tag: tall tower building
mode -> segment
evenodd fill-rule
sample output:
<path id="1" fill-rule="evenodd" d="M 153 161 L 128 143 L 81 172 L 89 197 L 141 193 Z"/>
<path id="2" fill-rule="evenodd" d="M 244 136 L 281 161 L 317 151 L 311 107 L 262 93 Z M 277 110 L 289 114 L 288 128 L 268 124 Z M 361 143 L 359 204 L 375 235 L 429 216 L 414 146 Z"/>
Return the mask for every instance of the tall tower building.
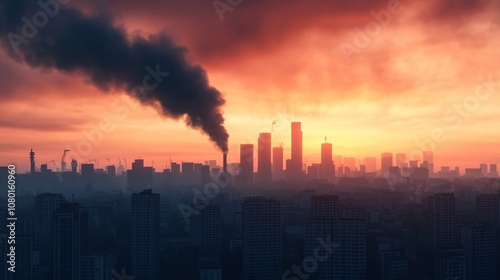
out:
<path id="1" fill-rule="evenodd" d="M 158 280 L 159 272 L 160 220 L 160 195 L 152 193 L 151 188 L 132 195 L 131 210 L 131 231 L 130 238 L 131 250 L 130 248 L 131 275 L 133 275 L 138 279 L 145 279 Z"/>
<path id="2" fill-rule="evenodd" d="M 76 280 L 80 280 L 80 260 L 81 256 L 86 255 L 88 251 L 88 212 L 84 209 L 80 207 L 78 203 L 63 203 L 54 213 L 54 280 L 65 280 L 69 279 Z"/>
<path id="3" fill-rule="evenodd" d="M 283 154 L 283 147 L 279 146 L 281 147 L 273 147 L 273 169 L 272 173 L 273 181 L 276 181 L 284 179 L 283 162 L 284 159 Z"/>
<path id="4" fill-rule="evenodd" d="M 393 167 L 393 154 L 388 152 L 381 154 L 381 175 L 385 177 L 388 177 L 389 175 L 389 170 L 392 165 Z"/>
<path id="5" fill-rule="evenodd" d="M 434 156 L 433 151 L 423 151 L 423 162 L 427 162 L 427 167 L 429 170 L 429 175 L 433 175 L 434 173 Z"/>
<path id="6" fill-rule="evenodd" d="M 30 170 L 31 174 L 34 174 L 36 170 L 35 163 L 35 153 L 32 148 L 30 151 Z"/>
<path id="7" fill-rule="evenodd" d="M 339 217 L 338 200 L 338 196 L 334 195 L 323 195 L 319 196 L 313 196 L 311 199 L 311 207 L 310 218 L 315 219 L 325 219 L 327 220 L 332 219 L 336 219 Z"/>
<path id="8" fill-rule="evenodd" d="M 341 246 L 333 249 L 333 254 L 332 258 L 333 264 L 333 276 L 331 279 L 339 280 L 343 279 L 362 280 L 366 280 L 366 226 L 364 220 L 350 219 L 342 219 L 338 220 L 333 220 L 333 224 L 332 228 L 333 236 L 332 241 Z"/>
<path id="9" fill-rule="evenodd" d="M 246 185 L 253 185 L 254 171 L 254 144 L 240 144 L 240 166 L 239 179 L 241 184 Z"/>
<path id="10" fill-rule="evenodd" d="M 303 156 L 302 149 L 302 144 L 303 134 L 301 128 L 301 122 L 291 122 L 291 164 L 290 169 L 291 167 L 290 173 L 287 169 L 287 173 L 291 178 L 286 179 L 293 181 L 298 182 L 302 181 L 302 154 Z"/>
<path id="11" fill-rule="evenodd" d="M 335 177 L 335 168 L 334 163 L 332 157 L 333 156 L 332 151 L 332 144 L 330 143 L 322 143 L 321 148 L 321 155 L 320 174 L 320 178 L 325 179 L 329 181 L 333 181 Z"/>
<path id="12" fill-rule="evenodd" d="M 496 230 L 493 226 L 485 224 L 475 224 L 461 227 L 461 245 L 464 249 L 465 253 L 466 275 L 466 279 L 473 280 L 478 280 L 497 279 L 497 274 L 496 259 L 497 255 L 496 251 L 497 245 L 497 237 Z"/>
<path id="13" fill-rule="evenodd" d="M 399 167 L 400 168 L 407 167 L 406 154 L 402 153 L 397 153 L 396 156 L 396 161 L 395 166 Z"/>
<path id="14" fill-rule="evenodd" d="M 338 217 L 338 197 L 334 195 L 323 195 L 321 196 L 313 196 L 311 199 L 311 207 L 309 219 L 306 220 L 305 227 L 305 234 L 304 238 L 305 246 L 305 253 L 306 257 L 314 256 L 319 244 L 318 239 L 325 241 L 332 240 L 332 220 Z M 333 256 L 329 254 L 326 259 L 318 263 L 318 268 L 314 273 L 310 275 L 310 279 L 321 280 L 333 279 Z"/>
<path id="15" fill-rule="evenodd" d="M 243 254 L 244 280 L 272 280 L 281 279 L 282 274 L 281 263 L 281 217 L 280 204 L 277 200 L 266 199 L 263 197 L 251 197 L 245 199 L 243 203 L 243 233 L 244 249 Z"/>
<path id="16" fill-rule="evenodd" d="M 132 164 L 132 169 L 127 171 L 127 188 L 131 191 L 136 191 L 147 188 L 152 186 L 153 174 L 153 168 L 144 166 L 144 159 L 136 159 Z M 191 178 L 194 178 L 194 170 L 193 175 Z"/>
<path id="17" fill-rule="evenodd" d="M 54 213 L 59 207 L 59 206 L 65 202 L 63 195 L 57 194 L 44 193 L 36 196 L 34 210 L 34 249 L 40 253 L 40 266 L 48 268 L 53 266 L 54 254 Z"/>
<path id="18" fill-rule="evenodd" d="M 496 226 L 500 225 L 500 194 L 480 194 L 476 196 L 476 210 L 478 219 L 480 222 L 490 224 Z"/>
<path id="19" fill-rule="evenodd" d="M 448 248 L 457 246 L 458 242 L 458 228 L 456 227 L 455 214 L 455 199 L 453 193 L 438 193 L 440 194 L 435 194 L 427 198 L 423 215 L 422 234 L 422 240 L 425 245 L 435 248 L 446 247 Z"/>
<path id="20" fill-rule="evenodd" d="M 258 168 L 257 173 L 258 179 L 258 183 L 266 184 L 272 181 L 272 175 L 271 152 L 271 133 L 260 133 L 258 140 Z"/>

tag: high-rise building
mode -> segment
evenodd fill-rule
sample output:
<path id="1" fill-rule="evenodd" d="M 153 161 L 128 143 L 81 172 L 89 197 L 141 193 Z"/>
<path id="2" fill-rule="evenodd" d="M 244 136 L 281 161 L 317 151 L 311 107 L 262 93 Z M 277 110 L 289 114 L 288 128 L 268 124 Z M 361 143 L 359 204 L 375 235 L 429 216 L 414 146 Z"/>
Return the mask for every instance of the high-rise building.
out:
<path id="1" fill-rule="evenodd" d="M 46 193 L 37 195 L 35 199 L 34 218 L 33 222 L 34 224 L 34 249 L 39 253 L 39 265 L 46 268 L 47 272 L 52 269 L 48 269 L 53 266 L 54 254 L 54 213 L 65 200 L 62 194 L 55 194 Z M 36 275 L 36 277 L 42 278 L 41 275 Z"/>
<path id="2" fill-rule="evenodd" d="M 273 169 L 272 173 L 273 181 L 283 180 L 284 179 L 283 162 L 284 158 L 283 153 L 283 147 L 279 146 L 281 147 L 273 147 Z"/>
<path id="3" fill-rule="evenodd" d="M 377 170 L 377 159 L 374 157 L 366 157 L 364 160 L 364 164 L 366 167 L 366 171 L 369 172 L 376 172 Z"/>
<path id="4" fill-rule="evenodd" d="M 179 164 L 175 162 L 171 162 L 170 167 L 171 165 L 171 174 L 174 176 L 179 177 L 181 174 L 181 168 L 180 164 Z"/>
<path id="5" fill-rule="evenodd" d="M 105 280 L 114 279 L 112 273 L 114 260 L 114 256 L 107 254 L 98 254 L 90 254 L 86 256 L 81 256 L 81 261 L 80 270 L 81 280 Z"/>
<path id="6" fill-rule="evenodd" d="M 423 162 L 427 162 L 427 166 L 426 166 L 429 170 L 429 174 L 432 175 L 434 174 L 434 156 L 433 151 L 423 151 Z"/>
<path id="7" fill-rule="evenodd" d="M 221 207 L 217 204 L 208 204 L 205 208 L 201 209 L 199 214 L 192 217 L 191 222 L 191 244 L 198 248 L 200 257 L 198 262 L 200 279 L 213 280 L 221 280 L 221 251 L 222 245 L 221 240 L 222 220 Z"/>
<path id="8" fill-rule="evenodd" d="M 334 249 L 332 258 L 333 264 L 333 277 L 330 279 L 343 279 L 362 280 L 366 279 L 366 228 L 364 220 L 350 219 L 341 219 L 339 220 L 333 220 L 332 232 L 333 236 L 332 241 L 340 246 Z"/>
<path id="9" fill-rule="evenodd" d="M 34 174 L 36 172 L 35 161 L 35 153 L 32 148 L 30 151 L 30 170 L 31 174 Z"/>
<path id="10" fill-rule="evenodd" d="M 87 255 L 89 242 L 88 221 L 88 211 L 80 207 L 78 203 L 62 203 L 54 213 L 54 280 L 65 280 L 69 279 L 76 280 L 80 280 L 80 272 L 81 256 Z"/>
<path id="11" fill-rule="evenodd" d="M 220 205 L 214 204 L 210 204 L 203 208 L 198 215 L 194 215 L 191 220 L 192 222 L 190 230 L 191 230 L 191 244 L 199 248 L 202 255 L 220 256 L 221 246 L 221 230 L 222 226 Z"/>
<path id="12" fill-rule="evenodd" d="M 489 176 L 492 178 L 497 178 L 499 174 L 498 173 L 497 168 L 497 164 L 490 164 L 490 171 Z"/>
<path id="13" fill-rule="evenodd" d="M 332 156 L 333 156 L 332 151 L 332 144 L 330 143 L 322 143 L 321 148 L 321 157 L 320 174 L 320 178 L 325 179 L 329 181 L 333 181 L 335 177 L 335 167 Z"/>
<path id="14" fill-rule="evenodd" d="M 388 152 L 381 154 L 381 174 L 382 176 L 387 177 L 389 176 L 389 169 L 392 165 L 393 167 L 393 154 Z"/>
<path id="15" fill-rule="evenodd" d="M 452 279 L 466 279 L 465 268 L 465 254 L 463 248 L 447 248 L 445 249 L 440 249 L 436 252 L 435 269 L 435 279 L 443 280 Z"/>
<path id="16" fill-rule="evenodd" d="M 482 224 L 474 224 L 461 227 L 461 245 L 464 249 L 465 254 L 466 274 L 466 279 L 471 280 L 478 280 L 497 279 L 497 274 L 496 259 L 497 255 L 496 251 L 497 245 L 497 240 L 496 229 L 490 225 Z"/>
<path id="17" fill-rule="evenodd" d="M 34 223 L 34 239 L 35 247 L 42 246 L 52 242 L 53 238 L 54 221 L 53 216 L 54 213 L 65 200 L 62 194 L 58 194 L 44 193 L 36 196 L 35 200 Z"/>
<path id="18" fill-rule="evenodd" d="M 311 199 L 311 208 L 309 217 L 306 221 L 305 226 L 305 253 L 306 257 L 313 257 L 319 245 L 318 239 L 325 241 L 332 241 L 332 220 L 338 217 L 338 197 L 334 195 L 323 195 L 319 196 L 313 196 Z M 327 258 L 320 262 L 318 262 L 318 266 L 315 272 L 310 275 L 310 279 L 322 280 L 325 279 L 332 279 L 333 272 L 333 268 L 331 252 L 327 252 Z"/>
<path id="19" fill-rule="evenodd" d="M 266 199 L 263 197 L 249 197 L 244 200 L 243 205 L 243 252 L 244 280 L 272 280 L 281 279 L 282 274 L 281 265 L 281 217 L 280 204 L 277 200 Z"/>
<path id="20" fill-rule="evenodd" d="M 287 170 L 287 175 L 291 177 L 287 180 L 298 182 L 302 181 L 302 174 L 303 176 L 302 167 L 303 158 L 302 155 L 302 144 L 303 134 L 301 128 L 301 122 L 292 122 L 291 125 L 291 164 L 290 169 L 292 170 Z"/>
<path id="21" fill-rule="evenodd" d="M 152 186 L 153 176 L 153 168 L 144 166 L 144 159 L 136 159 L 132 164 L 132 169 L 127 171 L 127 188 L 131 191 L 136 191 L 147 188 Z"/>
<path id="22" fill-rule="evenodd" d="M 442 247 L 450 247 L 457 246 L 458 242 L 458 228 L 456 227 L 455 214 L 455 198 L 453 193 L 438 193 L 440 194 L 435 194 L 427 198 L 424 208 L 422 230 L 422 240 L 425 245 L 436 249 Z"/>
<path id="23" fill-rule="evenodd" d="M 324 220 L 335 219 L 339 217 L 338 196 L 334 195 L 320 195 L 318 196 L 313 196 L 311 199 L 311 207 L 310 218 L 313 219 L 326 219 Z"/>
<path id="24" fill-rule="evenodd" d="M 272 181 L 272 177 L 271 148 L 271 133 L 260 133 L 258 140 L 258 164 L 257 173 L 258 183 L 263 184 L 268 183 Z"/>
<path id="25" fill-rule="evenodd" d="M 494 225 L 500 225 L 500 194 L 480 194 L 476 196 L 476 208 L 478 220 L 483 223 Z"/>
<path id="26" fill-rule="evenodd" d="M 396 161 L 395 166 L 399 167 L 400 168 L 407 167 L 406 164 L 407 166 L 406 158 L 406 154 L 402 153 L 397 153 L 396 156 Z"/>
<path id="27" fill-rule="evenodd" d="M 158 280 L 159 268 L 160 224 L 160 195 L 153 193 L 150 188 L 139 193 L 132 194 L 131 211 L 131 219 L 130 250 L 131 274 L 138 279 L 145 279 Z"/>
<path id="28" fill-rule="evenodd" d="M 253 185 L 254 179 L 253 181 L 254 173 L 254 144 L 240 144 L 240 165 L 239 180 L 241 184 L 246 185 Z"/>

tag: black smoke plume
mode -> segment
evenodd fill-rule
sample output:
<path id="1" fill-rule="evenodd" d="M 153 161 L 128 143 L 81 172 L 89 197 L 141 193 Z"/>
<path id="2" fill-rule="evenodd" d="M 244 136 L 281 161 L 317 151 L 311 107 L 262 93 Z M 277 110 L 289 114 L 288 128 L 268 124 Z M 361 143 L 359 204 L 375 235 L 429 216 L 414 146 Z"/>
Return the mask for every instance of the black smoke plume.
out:
<path id="1" fill-rule="evenodd" d="M 104 91 L 115 90 L 124 90 L 144 104 L 155 106 L 164 116 L 176 119 L 185 118 L 187 125 L 208 135 L 221 151 L 228 152 L 228 134 L 224 126 L 224 120 L 221 108 L 225 102 L 220 92 L 209 85 L 206 73 L 200 66 L 190 64 L 185 57 L 187 49 L 176 45 L 167 35 L 161 33 L 147 38 L 137 34 L 129 34 L 122 28 L 115 25 L 111 16 L 103 13 L 87 14 L 68 4 L 69 0 L 0 0 L 0 41 L 11 57 L 34 68 L 53 69 L 68 73 L 85 75 L 95 86 Z"/>

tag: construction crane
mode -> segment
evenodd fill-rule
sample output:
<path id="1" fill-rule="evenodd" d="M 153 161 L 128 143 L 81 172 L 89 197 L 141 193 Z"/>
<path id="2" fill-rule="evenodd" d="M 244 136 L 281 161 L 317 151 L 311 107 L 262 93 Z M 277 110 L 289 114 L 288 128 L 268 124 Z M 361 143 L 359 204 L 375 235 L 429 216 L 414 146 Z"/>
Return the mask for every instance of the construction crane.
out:
<path id="1" fill-rule="evenodd" d="M 64 172 L 65 172 L 66 168 L 66 164 L 65 159 L 67 151 L 68 152 L 72 150 L 66 149 L 65 149 L 62 156 L 61 163 L 61 171 Z"/>

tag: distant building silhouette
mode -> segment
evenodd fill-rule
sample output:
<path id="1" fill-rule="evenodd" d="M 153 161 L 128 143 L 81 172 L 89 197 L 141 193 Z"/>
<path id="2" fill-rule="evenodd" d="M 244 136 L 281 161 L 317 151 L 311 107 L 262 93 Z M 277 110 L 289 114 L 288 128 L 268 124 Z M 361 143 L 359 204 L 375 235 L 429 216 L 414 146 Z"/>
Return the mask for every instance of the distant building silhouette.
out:
<path id="1" fill-rule="evenodd" d="M 244 200 L 243 205 L 243 239 L 244 241 L 243 258 L 244 280 L 272 280 L 281 279 L 282 270 L 281 267 L 281 246 L 282 242 L 281 237 L 281 215 L 280 204 L 277 200 L 266 199 L 262 197 L 249 197 Z"/>
<path id="2" fill-rule="evenodd" d="M 393 154 L 388 152 L 381 154 L 381 175 L 385 177 L 388 177 L 390 167 L 393 166 Z"/>
<path id="3" fill-rule="evenodd" d="M 272 180 L 272 174 L 271 151 L 271 133 L 260 133 L 258 140 L 258 159 L 257 178 L 259 184 L 269 184 Z"/>
<path id="4" fill-rule="evenodd" d="M 151 189 L 147 189 L 139 193 L 132 194 L 131 211 L 130 253 L 131 267 L 131 271 L 130 275 L 134 276 L 138 279 L 143 279 L 158 280 L 159 266 L 160 226 L 160 195 L 153 193 Z"/>
<path id="5" fill-rule="evenodd" d="M 321 159 L 320 170 L 319 175 L 321 179 L 325 179 L 331 182 L 334 180 L 335 176 L 335 166 L 332 157 L 332 144 L 330 143 L 322 143 L 321 146 Z"/>
<path id="6" fill-rule="evenodd" d="M 127 171 L 127 187 L 130 191 L 135 192 L 139 191 L 139 190 L 151 187 L 153 183 L 153 168 L 144 166 L 144 159 L 136 159 L 132 164 L 132 169 Z"/>
<path id="7" fill-rule="evenodd" d="M 272 152 L 273 150 L 273 168 L 272 173 L 273 181 L 283 180 L 284 178 L 283 159 L 284 161 L 283 148 L 283 147 L 279 146 L 281 147 L 273 147 Z"/>
<path id="8" fill-rule="evenodd" d="M 253 181 L 254 173 L 254 144 L 240 144 L 240 170 L 238 178 L 238 183 L 242 185 L 249 186 L 253 185 L 254 179 Z"/>
<path id="9" fill-rule="evenodd" d="M 303 134 L 301 128 L 301 122 L 291 122 L 291 155 L 290 166 L 287 165 L 287 180 L 294 182 L 301 182 L 303 178 L 302 179 L 303 173 L 303 166 L 302 168 L 303 160 L 303 151 L 302 153 L 303 145 Z"/>

